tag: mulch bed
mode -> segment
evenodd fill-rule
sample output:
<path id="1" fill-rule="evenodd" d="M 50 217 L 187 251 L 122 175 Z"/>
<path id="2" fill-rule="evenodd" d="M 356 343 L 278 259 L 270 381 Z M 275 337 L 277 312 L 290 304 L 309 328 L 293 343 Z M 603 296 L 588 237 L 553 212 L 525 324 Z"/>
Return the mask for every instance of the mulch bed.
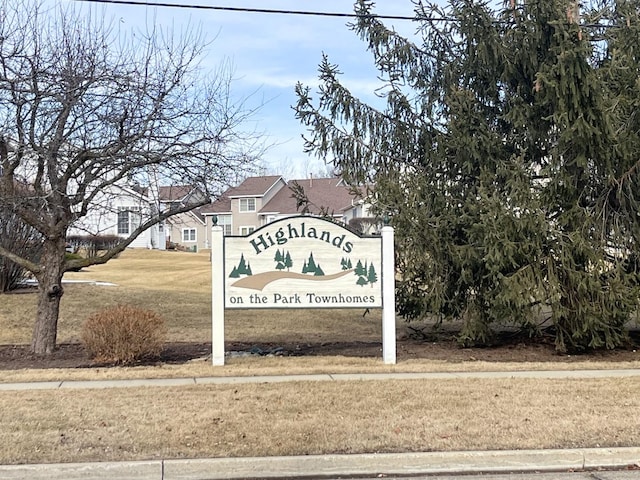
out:
<path id="1" fill-rule="evenodd" d="M 610 351 L 599 351 L 575 355 L 558 354 L 551 343 L 541 340 L 524 342 L 515 338 L 505 339 L 497 346 L 482 348 L 460 348 L 454 339 L 441 339 L 437 341 L 424 341 L 407 338 L 397 341 L 397 357 L 399 362 L 410 359 L 446 360 L 451 362 L 472 361 L 507 362 L 572 362 L 588 360 L 613 362 L 637 360 L 640 356 L 636 351 L 640 338 L 632 338 L 632 342 L 627 348 Z M 381 342 L 355 342 L 296 343 L 253 343 L 227 342 L 225 349 L 237 355 L 327 356 L 336 355 L 359 357 L 382 357 Z M 110 366 L 93 362 L 81 344 L 61 344 L 52 355 L 44 357 L 31 354 L 28 345 L 0 345 L 0 370 L 52 368 L 90 368 Z M 211 351 L 211 343 L 185 343 L 168 343 L 159 358 L 150 359 L 140 362 L 140 365 L 179 364 L 207 357 Z"/>

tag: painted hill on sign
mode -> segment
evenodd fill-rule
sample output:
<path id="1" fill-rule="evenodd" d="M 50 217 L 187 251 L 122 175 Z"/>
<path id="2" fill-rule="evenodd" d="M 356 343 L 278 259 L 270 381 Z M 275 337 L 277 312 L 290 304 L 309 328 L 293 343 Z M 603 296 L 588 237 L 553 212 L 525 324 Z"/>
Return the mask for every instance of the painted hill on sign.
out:
<path id="1" fill-rule="evenodd" d="M 278 280 L 284 279 L 288 279 L 312 281 L 328 281 L 337 279 L 353 272 L 353 270 L 346 270 L 335 274 L 329 275 L 319 275 L 321 276 L 303 274 L 291 272 L 275 271 L 260 273 L 245 277 L 238 280 L 231 285 L 235 287 L 245 288 L 262 291 L 267 285 Z"/>

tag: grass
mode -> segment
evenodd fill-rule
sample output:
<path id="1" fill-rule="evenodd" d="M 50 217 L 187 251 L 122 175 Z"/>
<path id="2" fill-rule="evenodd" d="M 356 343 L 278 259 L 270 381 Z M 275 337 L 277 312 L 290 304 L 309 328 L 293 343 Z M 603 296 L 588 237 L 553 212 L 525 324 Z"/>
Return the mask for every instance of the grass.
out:
<path id="1" fill-rule="evenodd" d="M 169 341 L 211 342 L 211 293 L 209 253 L 162 252 L 150 250 L 127 250 L 118 258 L 104 265 L 92 266 L 80 272 L 68 272 L 64 278 L 71 280 L 97 280 L 114 283 L 115 287 L 75 284 L 65 285 L 65 293 L 62 299 L 58 336 L 58 343 L 74 343 L 80 341 L 80 327 L 89 315 L 100 309 L 119 304 L 128 304 L 156 311 L 167 320 Z M 343 341 L 356 339 L 364 341 L 379 341 L 381 337 L 380 311 L 373 311 L 363 319 L 361 310 L 229 310 L 226 314 L 226 329 L 225 336 L 227 340 L 248 342 L 267 341 Z M 36 310 L 36 295 L 3 295 L 0 304 L 0 344 L 29 344 L 31 339 L 31 331 Z"/>
<path id="2" fill-rule="evenodd" d="M 167 320 L 168 340 L 175 342 L 209 342 L 211 338 L 211 313 L 210 266 L 208 253 L 163 252 L 150 250 L 127 250 L 118 258 L 104 265 L 92 266 L 81 272 L 68 272 L 64 278 L 72 280 L 97 280 L 114 283 L 114 287 L 68 283 L 62 300 L 58 339 L 60 343 L 80 342 L 80 329 L 84 321 L 97 310 L 120 304 L 128 304 L 156 311 Z M 212 368 L 205 360 L 178 366 L 166 365 L 161 368 L 146 367 L 75 370 L 64 369 L 4 371 L 0 382 L 63 380 L 83 380 L 95 378 L 150 378 L 222 375 L 263 375 L 289 373 L 327 373 L 408 371 L 415 372 L 545 369 L 574 369 L 639 368 L 640 360 L 620 363 L 602 362 L 586 357 L 581 361 L 564 362 L 560 356 L 557 362 L 531 363 L 517 362 L 503 363 L 477 361 L 470 357 L 468 361 L 438 360 L 406 360 L 395 366 L 383 365 L 379 359 L 348 357 L 251 358 L 231 359 L 225 367 Z M 291 310 L 227 310 L 225 340 L 248 342 L 345 342 L 350 341 L 381 342 L 380 310 L 373 310 L 363 318 L 361 310 Z M 5 295 L 0 297 L 0 344 L 29 344 L 36 305 L 36 295 Z M 404 334 L 404 324 L 398 321 L 398 335 Z"/>
<path id="3" fill-rule="evenodd" d="M 522 448 L 575 448 L 629 446 L 637 445 L 638 423 L 630 420 L 640 408 L 640 379 L 630 379 L 564 380 L 457 380 L 419 381 L 299 382 L 291 385 L 273 384 L 63 391 L 5 392 L 0 395 L 0 410 L 12 413 L 0 416 L 0 463 L 67 462 L 106 460 L 243 456 L 298 455 L 329 453 L 483 450 Z"/>
<path id="4" fill-rule="evenodd" d="M 640 406 L 640 378 L 580 380 L 536 380 L 518 379 L 484 380 L 376 381 L 269 384 L 205 385 L 176 388 L 136 388 L 101 390 L 0 391 L 0 450 L 0 463 L 28 463 L 225 456 L 490 449 L 636 446 L 640 430 L 634 416 Z M 154 310 L 166 317 L 170 341 L 210 341 L 210 292 L 208 255 L 138 250 L 128 251 L 110 263 L 67 275 L 71 279 L 90 279 L 114 282 L 118 286 L 67 285 L 62 302 L 59 341 L 78 342 L 80 326 L 93 311 L 109 306 L 126 303 Z M 221 375 L 255 375 L 311 373 L 469 371 L 600 368 L 639 368 L 640 361 L 617 363 L 595 361 L 587 357 L 579 362 L 501 363 L 482 361 L 408 360 L 394 366 L 382 364 L 381 359 L 344 357 L 231 358 L 225 367 L 213 367 L 204 358 L 187 364 L 150 367 L 2 371 L 2 382 L 50 380 L 183 377 Z M 363 318 L 359 310 L 236 310 L 227 312 L 226 340 L 247 342 L 310 341 L 381 341 L 380 314 L 375 311 Z M 0 297 L 0 344 L 29 344 L 35 309 L 35 295 L 7 295 Z"/>

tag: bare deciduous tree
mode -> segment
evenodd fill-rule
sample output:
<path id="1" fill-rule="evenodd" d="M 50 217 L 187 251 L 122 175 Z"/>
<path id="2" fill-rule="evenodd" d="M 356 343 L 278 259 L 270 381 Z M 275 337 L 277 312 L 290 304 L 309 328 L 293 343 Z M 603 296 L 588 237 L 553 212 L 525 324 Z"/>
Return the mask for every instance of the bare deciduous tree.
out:
<path id="1" fill-rule="evenodd" d="M 128 246 L 140 233 L 169 217 L 208 202 L 239 172 L 250 166 L 262 143 L 259 134 L 242 129 L 250 113 L 242 102 L 234 102 L 230 93 L 231 73 L 228 64 L 215 72 L 203 71 L 202 60 L 207 44 L 199 33 L 178 34 L 160 31 L 124 33 L 92 11 L 44 7 L 43 3 L 0 1 L 0 207 L 14 211 L 24 223 L 34 228 L 43 237 L 42 254 L 37 262 L 4 245 L 0 247 L 0 255 L 31 271 L 39 283 L 38 305 L 31 346 L 35 354 L 50 354 L 55 347 L 60 300 L 63 293 L 61 279 L 66 270 L 108 261 Z M 118 246 L 91 258 L 65 261 L 65 239 L 69 227 L 85 218 L 97 202 L 108 202 L 109 190 L 132 180 L 141 187 L 153 188 L 157 183 L 191 185 L 202 193 L 196 203 L 174 205 L 171 209 L 142 211 L 135 228 Z"/>

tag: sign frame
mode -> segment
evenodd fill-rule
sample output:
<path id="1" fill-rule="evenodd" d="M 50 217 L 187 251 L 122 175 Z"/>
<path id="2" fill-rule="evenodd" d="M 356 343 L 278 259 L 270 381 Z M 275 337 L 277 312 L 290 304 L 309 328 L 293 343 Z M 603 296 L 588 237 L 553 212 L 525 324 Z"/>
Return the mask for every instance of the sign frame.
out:
<path id="1" fill-rule="evenodd" d="M 214 224 L 212 231 L 212 365 L 225 365 L 224 338 L 225 309 L 275 309 L 290 308 L 307 309 L 330 308 L 382 308 L 383 361 L 388 364 L 396 364 L 394 230 L 389 226 L 383 227 L 379 236 L 362 236 L 335 222 L 314 216 L 300 215 L 276 220 L 245 236 L 224 236 L 222 227 Z M 318 262 L 320 273 L 306 272 L 308 261 L 304 260 L 303 274 L 283 269 L 295 264 L 298 271 L 302 251 L 312 251 L 308 262 L 315 265 L 312 249 L 316 249 L 323 261 L 330 260 L 326 267 L 330 273 L 326 277 Z M 355 295 L 365 290 L 342 294 L 350 282 L 365 288 L 367 295 Z M 325 293 L 320 295 L 296 290 L 310 283 Z M 286 294 L 274 293 L 274 285 L 294 284 Z M 357 268 L 352 267 L 349 254 L 361 254 L 365 255 L 366 261 L 356 256 Z M 294 260 L 284 261 L 285 249 L 292 248 Z M 253 273 L 250 261 L 258 266 L 257 273 Z M 274 253 L 277 267 L 273 267 Z M 353 281 L 352 271 L 357 275 Z"/>

